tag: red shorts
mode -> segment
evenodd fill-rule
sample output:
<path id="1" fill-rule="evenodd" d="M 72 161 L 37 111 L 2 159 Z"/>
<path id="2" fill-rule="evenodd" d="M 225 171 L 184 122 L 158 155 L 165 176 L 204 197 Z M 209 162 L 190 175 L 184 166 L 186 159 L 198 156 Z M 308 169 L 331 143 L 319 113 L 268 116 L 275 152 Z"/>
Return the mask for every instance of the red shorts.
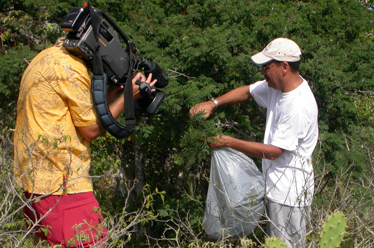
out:
<path id="1" fill-rule="evenodd" d="M 106 242 L 107 236 L 107 229 L 102 224 L 102 213 L 98 211 L 99 205 L 93 193 L 93 192 L 82 193 L 67 195 L 54 195 L 43 197 L 40 200 L 32 201 L 31 208 L 25 206 L 23 210 L 26 222 L 29 228 L 33 228 L 35 235 L 43 240 L 47 240 L 50 246 L 59 245 L 63 245 L 60 247 L 89 247 L 95 244 Z M 25 193 L 26 199 L 41 197 L 40 195 Z"/>

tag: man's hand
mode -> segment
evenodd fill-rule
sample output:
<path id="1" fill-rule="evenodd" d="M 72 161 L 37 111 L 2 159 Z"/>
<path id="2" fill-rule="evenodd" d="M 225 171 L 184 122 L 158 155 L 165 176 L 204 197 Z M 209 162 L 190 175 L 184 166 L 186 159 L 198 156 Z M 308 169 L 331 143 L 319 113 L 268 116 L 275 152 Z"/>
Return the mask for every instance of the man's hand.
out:
<path id="1" fill-rule="evenodd" d="M 229 136 L 223 135 L 218 135 L 214 137 L 214 141 L 209 143 L 208 142 L 208 146 L 212 149 L 218 148 L 225 147 L 227 146 L 226 141 L 227 138 L 231 138 Z"/>
<path id="2" fill-rule="evenodd" d="M 195 105 L 195 106 L 191 108 L 189 112 L 191 116 L 191 117 L 196 116 L 194 115 L 201 113 L 199 114 L 204 114 L 204 118 L 208 118 L 211 114 L 216 106 L 215 106 L 214 102 L 210 101 L 206 101 L 208 102 L 203 102 Z"/>
<path id="3" fill-rule="evenodd" d="M 134 100 L 137 100 L 143 97 L 141 93 L 139 85 L 136 84 L 137 81 L 144 82 L 148 84 L 149 84 L 150 87 L 153 87 L 157 81 L 157 79 L 152 80 L 152 73 L 149 74 L 147 78 L 141 73 L 139 73 L 132 79 L 133 93 Z M 152 89 L 153 92 L 156 89 Z"/>

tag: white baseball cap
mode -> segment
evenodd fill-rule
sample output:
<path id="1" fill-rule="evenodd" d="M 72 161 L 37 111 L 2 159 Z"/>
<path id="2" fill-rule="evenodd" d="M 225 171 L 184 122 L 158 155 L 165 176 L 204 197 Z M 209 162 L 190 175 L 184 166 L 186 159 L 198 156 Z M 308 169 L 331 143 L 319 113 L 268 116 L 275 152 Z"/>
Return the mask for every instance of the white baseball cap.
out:
<path id="1" fill-rule="evenodd" d="M 268 63 L 273 60 L 285 62 L 295 62 L 300 60 L 301 52 L 299 46 L 293 41 L 289 39 L 285 38 L 277 38 L 268 44 L 261 52 L 256 54 L 251 57 L 252 62 L 257 65 L 263 65 Z"/>

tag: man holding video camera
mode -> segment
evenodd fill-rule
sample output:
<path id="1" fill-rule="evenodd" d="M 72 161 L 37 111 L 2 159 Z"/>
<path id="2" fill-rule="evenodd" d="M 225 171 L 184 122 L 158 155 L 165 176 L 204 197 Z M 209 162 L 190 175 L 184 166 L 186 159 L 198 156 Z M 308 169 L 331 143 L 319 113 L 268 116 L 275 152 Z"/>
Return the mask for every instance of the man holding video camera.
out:
<path id="1" fill-rule="evenodd" d="M 50 246 L 58 245 L 76 247 L 86 247 L 103 244 L 106 239 L 106 230 L 101 224 L 102 218 L 98 203 L 93 193 L 93 186 L 89 173 L 91 160 L 89 150 L 90 142 L 94 140 L 105 131 L 96 114 L 91 93 L 91 79 L 88 68 L 84 61 L 72 55 L 62 46 L 62 39 L 54 46 L 46 49 L 39 53 L 30 63 L 26 69 L 21 80 L 17 109 L 16 129 L 14 135 L 14 166 L 15 178 L 24 191 L 27 202 L 24 208 L 24 216 L 28 225 L 35 233 L 35 244 L 45 239 Z M 109 110 L 114 119 L 118 118 L 124 108 L 123 86 L 111 86 L 108 91 Z M 147 79 L 143 74 L 139 73 L 132 79 L 133 89 L 133 96 L 134 100 L 142 98 L 137 81 L 146 83 L 152 87 L 156 82 L 150 73 Z"/>
<path id="2" fill-rule="evenodd" d="M 229 147 L 254 157 L 262 158 L 262 169 L 266 186 L 265 199 L 266 197 L 268 223 L 267 230 L 268 235 L 279 237 L 290 247 L 305 247 L 306 228 L 314 191 L 314 178 L 312 162 L 312 155 L 318 139 L 318 110 L 315 98 L 306 80 L 299 75 L 299 68 L 301 53 L 300 48 L 294 41 L 284 38 L 277 38 L 268 44 L 263 51 L 251 57 L 252 63 L 262 66 L 261 73 L 266 79 L 250 85 L 237 88 L 215 99 L 198 104 L 189 110 L 192 116 L 202 112 L 205 118 L 209 117 L 213 110 L 220 105 L 236 104 L 253 98 L 260 106 L 267 109 L 266 124 L 264 143 L 252 142 L 238 139 L 228 136 L 217 136 L 216 141 L 209 144 L 210 148 Z"/>

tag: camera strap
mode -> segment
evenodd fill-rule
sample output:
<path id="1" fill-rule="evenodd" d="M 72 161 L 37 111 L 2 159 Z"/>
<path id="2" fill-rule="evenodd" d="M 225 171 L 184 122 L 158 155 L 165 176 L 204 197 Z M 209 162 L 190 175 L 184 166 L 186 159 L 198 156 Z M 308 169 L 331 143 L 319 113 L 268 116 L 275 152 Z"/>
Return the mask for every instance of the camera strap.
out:
<path id="1" fill-rule="evenodd" d="M 91 80 L 91 90 L 96 113 L 104 128 L 115 137 L 119 139 L 128 137 L 135 129 L 136 123 L 133 94 L 132 84 L 134 61 L 133 47 L 129 48 L 130 67 L 129 68 L 124 92 L 125 100 L 125 120 L 126 126 L 120 125 L 112 116 L 109 110 L 107 99 L 107 84 L 108 80 L 107 76 L 104 72 L 103 66 L 100 54 L 99 31 L 101 24 L 101 18 L 98 13 L 96 13 L 89 3 L 88 6 L 91 17 L 91 24 L 96 41 L 96 45 L 93 57 L 93 69 L 92 67 L 93 76 Z M 125 41 L 131 46 L 131 42 Z"/>

